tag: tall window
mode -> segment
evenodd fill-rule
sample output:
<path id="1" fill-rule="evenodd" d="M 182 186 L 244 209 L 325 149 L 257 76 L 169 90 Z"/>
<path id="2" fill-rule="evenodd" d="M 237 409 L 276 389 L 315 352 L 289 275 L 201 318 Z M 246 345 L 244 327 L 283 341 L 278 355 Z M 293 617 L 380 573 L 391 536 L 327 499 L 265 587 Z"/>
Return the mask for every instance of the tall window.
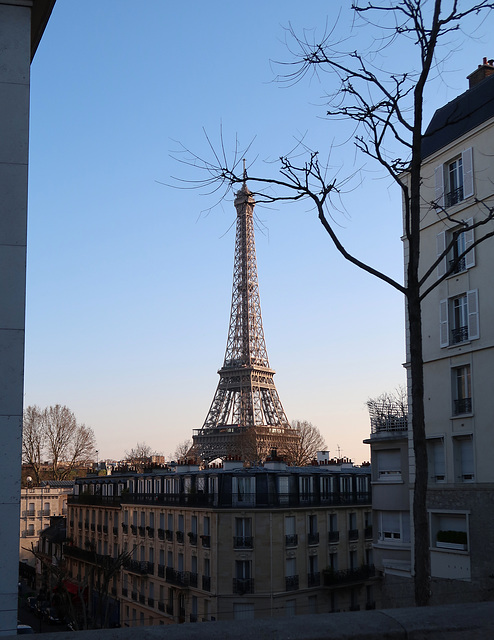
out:
<path id="1" fill-rule="evenodd" d="M 252 548 L 253 543 L 252 532 L 252 518 L 235 518 L 235 531 L 234 546 L 238 548 Z"/>
<path id="2" fill-rule="evenodd" d="M 448 173 L 447 177 L 448 181 L 448 191 L 446 195 L 446 207 L 451 206 L 463 200 L 463 162 L 461 156 L 449 164 L 447 169 Z"/>
<path id="3" fill-rule="evenodd" d="M 429 473 L 430 477 L 433 482 L 444 482 L 446 473 L 445 464 L 445 460 L 444 439 L 442 438 L 432 438 L 427 440 L 428 451 Z"/>
<path id="4" fill-rule="evenodd" d="M 233 478 L 233 504 L 254 504 L 255 500 L 255 479 L 251 477 L 238 476 Z"/>
<path id="5" fill-rule="evenodd" d="M 478 290 L 471 290 L 453 298 L 440 300 L 440 346 L 444 347 L 479 338 L 479 317 Z"/>
<path id="6" fill-rule="evenodd" d="M 389 450 L 381 450 L 376 452 L 377 462 L 377 480 L 389 482 L 401 480 L 401 453 L 400 449 L 391 449 Z"/>
<path id="7" fill-rule="evenodd" d="M 470 364 L 452 369 L 453 381 L 453 414 L 458 415 L 472 412 L 471 378 L 471 373 Z"/>
<path id="8" fill-rule="evenodd" d="M 455 475 L 460 482 L 472 482 L 475 477 L 473 442 L 473 437 L 470 435 L 466 436 L 454 437 L 453 441 L 455 461 Z"/>
<path id="9" fill-rule="evenodd" d="M 440 166 L 435 169 L 435 197 L 437 204 L 441 207 L 450 207 L 462 201 L 473 194 L 474 190 L 473 177 L 473 152 L 472 148 L 468 148 L 459 156 Z"/>

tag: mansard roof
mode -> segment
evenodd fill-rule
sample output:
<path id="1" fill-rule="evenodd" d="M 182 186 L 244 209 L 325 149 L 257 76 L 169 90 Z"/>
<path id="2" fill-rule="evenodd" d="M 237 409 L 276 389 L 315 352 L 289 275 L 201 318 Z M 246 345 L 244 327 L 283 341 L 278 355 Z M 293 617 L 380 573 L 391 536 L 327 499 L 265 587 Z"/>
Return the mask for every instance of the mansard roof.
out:
<path id="1" fill-rule="evenodd" d="M 491 75 L 480 82 L 435 112 L 424 134 L 422 142 L 422 159 L 426 158 L 491 118 L 494 117 L 494 75 Z"/>

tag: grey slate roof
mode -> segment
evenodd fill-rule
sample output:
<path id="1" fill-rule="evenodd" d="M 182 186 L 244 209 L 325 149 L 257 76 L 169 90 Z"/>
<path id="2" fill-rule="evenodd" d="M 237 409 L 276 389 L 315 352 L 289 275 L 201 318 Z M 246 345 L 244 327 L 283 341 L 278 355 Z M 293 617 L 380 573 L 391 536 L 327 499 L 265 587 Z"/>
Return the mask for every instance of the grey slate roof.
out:
<path id="1" fill-rule="evenodd" d="M 435 112 L 425 132 L 422 143 L 422 158 L 425 159 L 433 153 L 494 116 L 494 75 L 491 75 Z"/>

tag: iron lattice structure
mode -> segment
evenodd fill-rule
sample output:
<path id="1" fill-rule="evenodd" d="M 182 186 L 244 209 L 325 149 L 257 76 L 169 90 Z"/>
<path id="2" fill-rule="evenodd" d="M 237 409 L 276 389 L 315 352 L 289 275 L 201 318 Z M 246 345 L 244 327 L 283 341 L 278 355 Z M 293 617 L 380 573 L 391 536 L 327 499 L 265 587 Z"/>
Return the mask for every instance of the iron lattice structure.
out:
<path id="1" fill-rule="evenodd" d="M 244 182 L 234 202 L 237 211 L 236 234 L 231 315 L 224 364 L 219 371 L 220 379 L 209 411 L 202 428 L 193 433 L 193 449 L 205 462 L 237 454 L 245 460 L 255 461 L 264 460 L 275 447 L 281 455 L 299 438 L 295 431 L 290 427 L 276 389 L 273 378 L 275 371 L 270 368 L 264 336 L 261 312 L 256 259 L 253 212 L 255 204 L 254 198 Z"/>

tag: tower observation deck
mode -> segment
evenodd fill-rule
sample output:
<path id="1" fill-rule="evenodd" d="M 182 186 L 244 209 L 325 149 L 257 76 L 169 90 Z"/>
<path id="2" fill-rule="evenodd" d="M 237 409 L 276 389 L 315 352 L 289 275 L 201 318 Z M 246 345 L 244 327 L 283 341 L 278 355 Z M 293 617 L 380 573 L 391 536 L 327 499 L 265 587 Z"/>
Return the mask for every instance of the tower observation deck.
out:
<path id="1" fill-rule="evenodd" d="M 255 201 L 244 180 L 242 188 L 237 192 L 234 204 L 237 211 L 236 233 L 231 312 L 224 364 L 218 372 L 220 379 L 210 408 L 202 428 L 193 432 L 193 449 L 205 462 L 238 454 L 245 460 L 253 462 L 265 459 L 275 448 L 282 456 L 298 438 L 296 431 L 290 427 L 276 389 L 273 378 L 275 371 L 270 368 L 263 331 L 256 259 L 253 212 Z"/>

